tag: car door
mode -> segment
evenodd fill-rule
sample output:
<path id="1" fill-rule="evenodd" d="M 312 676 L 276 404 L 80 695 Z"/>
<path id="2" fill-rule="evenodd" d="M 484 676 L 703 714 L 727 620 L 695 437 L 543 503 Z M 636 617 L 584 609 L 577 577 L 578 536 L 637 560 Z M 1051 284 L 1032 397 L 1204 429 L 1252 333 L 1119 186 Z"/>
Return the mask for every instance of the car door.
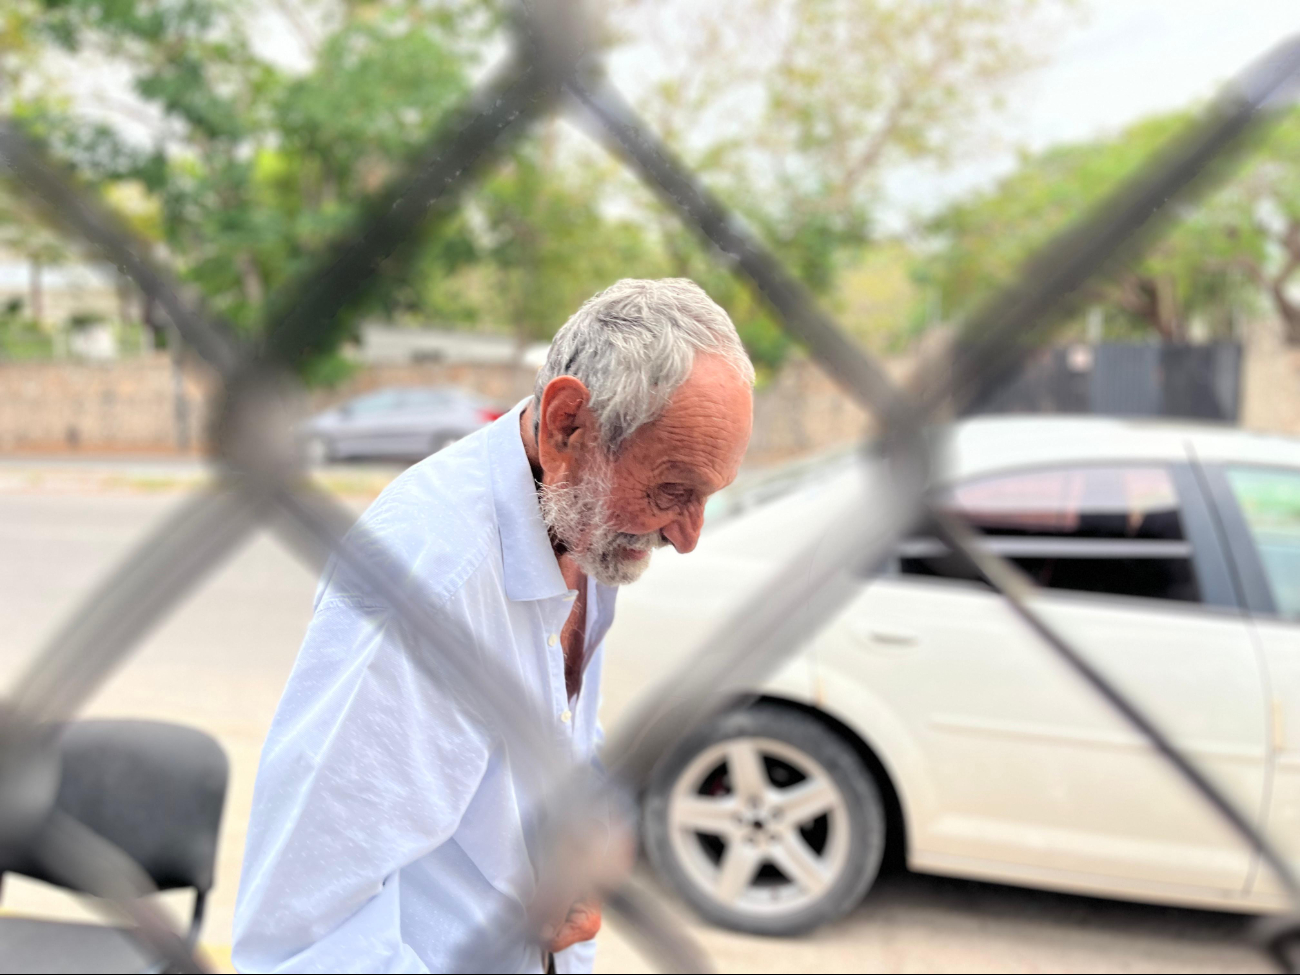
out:
<path id="1" fill-rule="evenodd" d="M 384 457 L 393 454 L 395 437 L 393 427 L 393 417 L 400 414 L 406 391 L 399 389 L 384 389 L 351 401 L 343 409 L 335 439 L 335 448 L 338 456 L 373 457 Z"/>
<path id="2" fill-rule="evenodd" d="M 408 390 L 401 410 L 391 416 L 391 451 L 393 455 L 411 459 L 424 457 L 432 451 L 437 443 L 451 431 L 456 399 L 448 391 L 433 389 Z"/>
<path id="3" fill-rule="evenodd" d="M 1117 893 L 1190 899 L 1240 896 L 1249 875 L 1250 853 L 1161 758 L 1019 620 L 1001 597 L 984 586 L 934 539 L 920 536 L 904 545 L 896 574 L 873 583 L 818 643 L 816 663 L 828 706 L 839 714 L 859 713 L 887 739 L 885 762 L 897 768 L 908 810 L 910 859 L 914 867 Z M 1142 705 L 1245 809 L 1256 809 L 1262 797 L 1265 764 L 1259 668 L 1204 501 L 1188 465 L 1124 464 L 1020 471 L 958 485 L 946 500 L 984 533 L 986 544 L 1016 562 L 1042 586 L 1037 605 L 1097 666 Z"/>
<path id="4" fill-rule="evenodd" d="M 1266 832 L 1296 869 L 1300 871 L 1300 469 L 1254 465 L 1205 464 L 1206 480 L 1218 506 L 1243 593 L 1252 615 L 1252 629 L 1264 659 L 1272 772 L 1268 805 L 1262 820 Z M 1285 903 L 1281 886 L 1270 870 L 1260 869 L 1253 878 L 1252 893 L 1261 899 Z"/>

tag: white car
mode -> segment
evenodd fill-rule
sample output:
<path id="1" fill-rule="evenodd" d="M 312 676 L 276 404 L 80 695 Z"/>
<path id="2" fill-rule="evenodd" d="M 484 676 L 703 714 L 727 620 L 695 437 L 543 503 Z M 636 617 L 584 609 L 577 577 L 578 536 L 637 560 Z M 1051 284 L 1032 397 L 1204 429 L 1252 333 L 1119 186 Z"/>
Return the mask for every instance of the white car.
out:
<path id="1" fill-rule="evenodd" d="M 913 870 L 1122 898 L 1252 912 L 1285 906 L 1276 879 L 1177 774 L 984 585 L 921 528 L 904 542 L 889 569 L 864 578 L 861 593 L 820 629 L 781 672 L 757 688 L 757 704 L 718 718 L 661 761 L 643 801 L 644 840 L 653 866 L 706 918 L 731 928 L 774 935 L 802 931 L 842 915 L 859 903 L 889 850 Z M 935 491 L 983 532 L 988 546 L 1019 564 L 1042 588 L 1036 605 L 1130 696 L 1300 865 L 1300 442 L 1214 427 L 1087 418 L 1032 418 L 966 420 L 941 433 Z M 677 664 L 788 555 L 819 530 L 818 519 L 860 487 L 850 459 L 818 478 L 801 476 L 784 496 L 717 520 L 690 556 L 659 552 L 643 580 L 623 591 L 607 658 L 605 721 L 611 726 L 635 693 Z"/>

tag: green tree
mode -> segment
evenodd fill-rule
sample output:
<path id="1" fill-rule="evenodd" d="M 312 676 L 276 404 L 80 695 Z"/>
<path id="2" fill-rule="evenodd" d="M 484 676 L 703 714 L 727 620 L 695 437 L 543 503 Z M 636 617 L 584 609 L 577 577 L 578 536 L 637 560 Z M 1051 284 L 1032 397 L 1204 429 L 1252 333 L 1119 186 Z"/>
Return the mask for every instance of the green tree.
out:
<path id="1" fill-rule="evenodd" d="M 649 243 L 644 228 L 632 220 L 605 212 L 616 181 L 612 161 L 579 155 L 567 158 L 559 139 L 559 121 L 546 121 L 536 136 L 525 141 L 470 197 L 471 205 L 482 220 L 481 250 L 489 265 L 493 295 L 483 304 L 489 317 L 509 323 L 521 346 L 530 341 L 549 339 L 584 300 L 622 276 L 659 276 L 665 271 L 662 260 Z"/>
<path id="2" fill-rule="evenodd" d="M 918 268 L 918 276 L 950 319 L 968 310 L 1014 276 L 1027 257 L 1134 172 L 1189 121 L 1192 114 L 1181 112 L 1141 121 L 1115 136 L 1090 143 L 1061 146 L 1023 157 L 1017 169 L 990 189 L 953 205 L 933 220 L 929 228 L 935 253 Z M 1187 340 L 1192 322 L 1199 319 L 1213 335 L 1230 333 L 1236 312 L 1250 303 L 1256 290 L 1241 266 L 1263 258 L 1263 237 L 1249 226 L 1234 183 L 1188 212 L 1146 251 L 1141 259 L 1119 270 L 1110 280 L 1095 285 L 1089 301 L 1106 310 L 1110 331 L 1116 334 L 1154 334 L 1167 341 Z"/>
<path id="3" fill-rule="evenodd" d="M 68 262 L 72 251 L 62 237 L 44 225 L 36 215 L 23 205 L 21 199 L 0 187 L 0 249 L 22 258 L 28 265 L 28 289 L 23 318 L 38 328 L 49 323 L 45 306 L 43 276 L 47 267 Z"/>
<path id="4" fill-rule="evenodd" d="M 880 202 L 882 176 L 902 163 L 945 163 L 969 144 L 977 123 L 998 107 L 1003 87 L 1037 61 L 1034 52 L 1044 47 L 1045 29 L 1073 6 L 1068 0 L 730 0 L 707 4 L 627 0 L 614 20 L 629 43 L 649 45 L 665 70 L 645 91 L 640 104 L 658 130 L 764 236 L 797 275 L 825 300 L 834 301 L 844 269 L 862 263 L 863 250 L 874 243 L 873 216 Z M 785 349 L 759 305 L 731 309 L 757 349 L 778 362 Z M 698 253 L 682 231 L 660 220 L 660 232 L 671 264 L 681 273 L 699 274 Z"/>
<path id="5" fill-rule="evenodd" d="M 73 52 L 94 52 L 131 68 L 136 94 L 162 121 L 151 145 L 133 144 L 110 125 L 92 124 L 55 97 L 30 97 L 23 109 L 34 131 L 152 235 L 215 307 L 247 329 L 257 329 L 256 311 L 355 219 L 360 201 L 400 169 L 442 112 L 463 95 L 502 5 L 486 0 L 276 0 L 301 38 L 313 66 L 296 76 L 260 59 L 251 38 L 259 8 L 249 0 L 14 0 L 26 12 L 20 37 Z M 641 101 L 656 126 L 824 300 L 836 301 L 844 266 L 861 264 L 884 171 L 899 163 L 948 157 L 1003 84 L 1030 63 L 1040 16 L 1069 0 L 727 0 L 714 4 L 623 0 L 608 18 L 611 38 L 655 45 L 666 72 Z M 695 237 L 612 166 L 574 151 L 546 125 L 471 193 L 466 207 L 422 237 L 409 259 L 381 265 L 382 286 L 348 314 L 505 327 L 523 341 L 548 337 L 586 296 L 620 276 L 677 274 L 696 278 L 729 309 L 759 366 L 776 368 L 789 344 L 767 311 Z"/>
<path id="6" fill-rule="evenodd" d="M 1292 110 L 1261 142 L 1238 177 L 1221 193 L 1217 195 L 1205 219 L 1215 220 L 1222 229 L 1223 251 L 1214 256 L 1219 266 L 1239 270 L 1259 289 L 1283 325 L 1288 342 L 1300 345 L 1300 302 L 1292 291 L 1300 265 L 1300 111 Z"/>
<path id="7" fill-rule="evenodd" d="M 0 8 L 0 105 L 11 107 L 18 94 L 16 88 L 21 81 L 30 76 L 40 48 L 37 32 L 37 17 L 39 13 L 35 0 L 10 0 Z"/>
<path id="8" fill-rule="evenodd" d="M 254 6 L 237 0 L 188 0 L 179 4 L 148 0 L 76 3 L 42 0 L 35 30 L 68 52 L 99 51 L 131 67 L 136 95 L 160 114 L 164 124 L 154 145 L 142 148 L 49 102 L 28 106 L 30 127 L 85 178 L 107 188 L 128 184 L 142 187 L 158 204 L 157 219 L 148 222 L 182 274 L 198 286 L 212 306 L 250 330 L 267 296 L 288 281 L 355 218 L 360 202 L 387 180 L 423 141 L 439 116 L 466 92 L 467 53 L 449 34 L 462 25 L 468 4 L 429 8 L 417 2 L 341 3 L 332 30 L 321 40 L 312 71 L 294 78 L 257 57 L 251 40 Z M 351 310 L 356 315 L 376 307 L 391 316 L 418 305 L 425 290 L 394 264 L 382 268 L 388 278 L 371 305 Z M 431 231 L 420 244 L 444 265 L 473 257 L 462 224 Z M 428 271 L 431 261 L 422 252 L 411 265 Z"/>

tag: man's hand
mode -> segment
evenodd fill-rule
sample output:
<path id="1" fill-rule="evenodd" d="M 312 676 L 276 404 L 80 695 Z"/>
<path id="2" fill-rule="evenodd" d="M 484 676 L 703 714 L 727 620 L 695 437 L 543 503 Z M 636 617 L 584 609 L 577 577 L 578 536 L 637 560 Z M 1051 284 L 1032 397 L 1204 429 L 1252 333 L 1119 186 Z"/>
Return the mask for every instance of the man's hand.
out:
<path id="1" fill-rule="evenodd" d="M 550 938 L 548 950 L 554 953 L 564 950 L 574 944 L 594 938 L 600 929 L 602 917 L 599 903 L 592 901 L 580 901 L 571 907 L 565 920 Z"/>
<path id="2" fill-rule="evenodd" d="M 559 835 L 556 848 L 552 852 L 556 862 L 567 868 L 550 873 L 552 884 L 539 892 L 534 908 L 542 918 L 550 921 L 540 925 L 539 940 L 544 948 L 553 953 L 595 937 L 601 927 L 601 892 L 616 889 L 627 877 L 634 865 L 637 847 L 634 833 L 622 817 L 609 816 L 585 822 L 582 829 L 569 828 Z M 570 905 L 565 916 L 559 915 L 566 903 Z"/>

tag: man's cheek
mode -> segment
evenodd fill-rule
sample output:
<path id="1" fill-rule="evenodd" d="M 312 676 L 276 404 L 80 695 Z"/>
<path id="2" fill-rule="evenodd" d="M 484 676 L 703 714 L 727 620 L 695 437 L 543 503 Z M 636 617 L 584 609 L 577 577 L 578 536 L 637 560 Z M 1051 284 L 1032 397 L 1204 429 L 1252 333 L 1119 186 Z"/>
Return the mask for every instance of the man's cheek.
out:
<path id="1" fill-rule="evenodd" d="M 645 533 L 649 529 L 643 528 L 646 519 L 625 513 L 616 513 L 609 521 L 609 526 L 612 532 L 622 535 L 636 535 Z"/>
<path id="2" fill-rule="evenodd" d="M 634 535 L 645 535 L 661 531 L 671 520 L 671 513 L 664 513 L 642 499 L 638 503 L 612 507 L 612 522 L 616 531 L 623 534 Z"/>

